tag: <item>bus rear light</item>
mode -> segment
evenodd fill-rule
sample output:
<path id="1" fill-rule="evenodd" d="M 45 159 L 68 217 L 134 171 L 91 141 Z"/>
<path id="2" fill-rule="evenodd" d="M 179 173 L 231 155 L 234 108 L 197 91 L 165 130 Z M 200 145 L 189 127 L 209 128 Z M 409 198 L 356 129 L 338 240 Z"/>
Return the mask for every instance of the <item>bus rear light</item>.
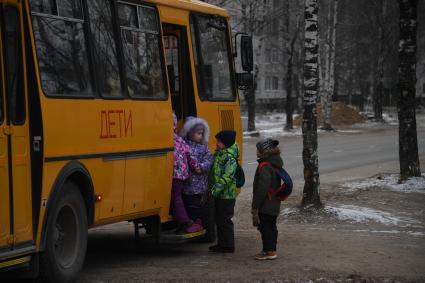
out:
<path id="1" fill-rule="evenodd" d="M 95 195 L 95 202 L 100 202 L 102 199 L 102 195 Z"/>

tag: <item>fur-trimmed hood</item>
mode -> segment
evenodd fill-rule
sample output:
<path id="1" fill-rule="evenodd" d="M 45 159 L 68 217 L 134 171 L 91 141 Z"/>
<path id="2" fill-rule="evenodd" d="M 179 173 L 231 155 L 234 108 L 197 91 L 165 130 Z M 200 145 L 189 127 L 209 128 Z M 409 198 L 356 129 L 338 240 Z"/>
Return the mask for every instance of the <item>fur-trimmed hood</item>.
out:
<path id="1" fill-rule="evenodd" d="M 189 139 L 188 135 L 193 127 L 194 127 L 199 124 L 203 125 L 204 129 L 204 135 L 203 144 L 208 144 L 210 135 L 210 129 L 208 124 L 207 121 L 202 118 L 194 117 L 188 116 L 190 117 L 187 117 L 184 125 L 179 134 L 181 137 Z"/>

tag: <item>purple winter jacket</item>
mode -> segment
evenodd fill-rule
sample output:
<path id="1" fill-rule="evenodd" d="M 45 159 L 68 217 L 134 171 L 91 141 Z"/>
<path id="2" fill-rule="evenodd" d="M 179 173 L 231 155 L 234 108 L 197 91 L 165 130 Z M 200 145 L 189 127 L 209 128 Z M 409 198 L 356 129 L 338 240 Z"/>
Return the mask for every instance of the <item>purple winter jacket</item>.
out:
<path id="1" fill-rule="evenodd" d="M 173 178 L 175 179 L 184 180 L 188 179 L 189 175 L 189 161 L 191 160 L 190 155 L 190 149 L 184 139 L 177 134 L 177 118 L 173 112 L 174 128 L 174 165 Z"/>
<path id="2" fill-rule="evenodd" d="M 208 147 L 208 141 L 210 132 L 209 127 L 207 123 L 204 119 L 198 118 L 188 117 L 184 126 L 180 133 L 180 136 L 184 137 L 185 140 L 190 149 L 191 155 L 190 153 L 191 161 L 189 162 L 190 168 L 190 175 L 185 187 L 183 193 L 189 195 L 199 194 L 203 194 L 208 191 L 208 174 L 211 167 L 213 163 L 214 159 Z M 190 139 L 191 130 L 196 127 L 199 127 L 199 125 L 202 125 L 204 129 L 204 139 L 202 143 L 198 143 L 194 142 Z M 198 165 L 201 169 L 203 174 L 196 174 L 193 169 Z"/>

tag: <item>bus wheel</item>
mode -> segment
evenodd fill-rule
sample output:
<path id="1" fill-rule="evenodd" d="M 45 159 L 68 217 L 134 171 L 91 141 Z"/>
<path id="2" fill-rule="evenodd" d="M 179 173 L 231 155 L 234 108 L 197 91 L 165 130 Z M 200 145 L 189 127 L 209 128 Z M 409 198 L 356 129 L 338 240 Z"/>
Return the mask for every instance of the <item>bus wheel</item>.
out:
<path id="1" fill-rule="evenodd" d="M 69 282 L 74 280 L 82 268 L 86 254 L 88 230 L 87 217 L 87 213 L 84 201 L 76 185 L 70 181 L 65 184 L 58 201 L 54 207 L 52 207 L 51 216 L 47 229 L 45 250 L 41 257 L 40 268 L 41 282 Z"/>
<path id="2" fill-rule="evenodd" d="M 215 216 L 215 212 L 214 199 L 210 198 L 208 201 L 204 206 L 203 211 L 203 224 L 206 230 L 206 235 L 205 233 L 204 241 L 210 243 L 210 242 L 214 242 L 216 239 L 216 235 Z"/>

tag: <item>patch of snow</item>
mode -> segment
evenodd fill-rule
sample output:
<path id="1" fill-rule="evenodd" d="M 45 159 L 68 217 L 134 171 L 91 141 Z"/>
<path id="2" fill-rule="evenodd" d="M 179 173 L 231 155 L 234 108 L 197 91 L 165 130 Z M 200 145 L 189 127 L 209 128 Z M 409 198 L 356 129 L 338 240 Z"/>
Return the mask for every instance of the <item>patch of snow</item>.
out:
<path id="1" fill-rule="evenodd" d="M 375 233 L 392 234 L 407 234 L 412 236 L 416 236 L 420 237 L 425 236 L 425 234 L 424 232 L 414 231 L 408 231 L 392 230 L 386 231 L 388 230 L 354 230 L 354 232 L 362 232 Z"/>
<path id="2" fill-rule="evenodd" d="M 425 174 L 422 174 L 422 177 L 413 177 L 409 179 L 403 183 L 399 183 L 399 174 L 388 174 L 361 180 L 353 181 L 345 183 L 341 185 L 351 191 L 366 189 L 376 187 L 387 189 L 393 191 L 408 193 L 425 193 Z"/>
<path id="3" fill-rule="evenodd" d="M 302 130 L 299 128 L 288 131 L 284 131 L 283 128 L 271 128 L 273 129 L 268 129 L 260 131 L 260 134 L 261 136 L 266 138 L 270 137 L 274 137 L 293 136 L 301 136 L 302 134 Z"/>
<path id="4" fill-rule="evenodd" d="M 266 115 L 258 116 L 256 120 L 256 127 L 262 128 L 267 127 L 271 127 L 269 126 L 275 127 L 277 123 L 284 125 L 286 122 L 286 114 L 282 113 L 274 113 Z"/>
<path id="5" fill-rule="evenodd" d="M 250 132 L 246 131 L 242 134 L 244 134 L 244 139 L 251 139 L 253 134 L 258 134 L 262 138 L 274 138 L 278 137 L 295 136 L 301 136 L 303 131 L 299 128 L 288 131 L 283 130 L 284 126 L 283 124 L 281 127 L 270 128 L 266 129 L 260 129 L 257 127 L 258 131 Z"/>
<path id="6" fill-rule="evenodd" d="M 388 126 L 398 126 L 398 120 L 397 113 L 392 112 L 390 113 L 383 113 L 383 122 L 379 122 L 372 120 L 368 120 L 364 123 L 360 123 L 356 124 L 353 125 L 354 128 L 382 128 Z M 364 115 L 365 116 L 373 117 L 373 113 L 367 112 L 361 112 L 360 114 Z"/>
<path id="7" fill-rule="evenodd" d="M 404 217 L 397 217 L 387 212 L 382 211 L 369 208 L 351 205 L 342 205 L 340 206 L 328 206 L 324 209 L 330 213 L 335 214 L 338 219 L 343 220 L 351 221 L 360 223 L 369 222 L 373 222 L 380 223 L 386 225 L 390 225 L 411 224 L 416 222 L 412 219 Z"/>
<path id="8" fill-rule="evenodd" d="M 283 216 L 291 216 L 299 213 L 299 210 L 296 208 L 283 208 L 285 209 L 281 210 L 280 214 Z"/>
<path id="9" fill-rule="evenodd" d="M 373 222 L 385 225 L 386 226 L 396 226 L 402 228 L 408 227 L 411 229 L 424 229 L 422 223 L 414 219 L 402 216 L 396 216 L 388 212 L 383 211 L 370 208 L 352 205 L 326 205 L 324 209 L 325 214 L 317 214 L 318 217 L 327 217 L 336 218 L 340 220 L 355 223 L 369 223 Z M 298 208 L 286 208 L 281 211 L 280 215 L 287 218 L 303 215 Z M 420 236 L 425 233 L 414 231 L 408 231 L 408 234 L 416 236 Z M 369 232 L 372 230 L 357 230 L 360 231 Z M 387 231 L 386 233 L 392 233 Z"/>
<path id="10" fill-rule="evenodd" d="M 364 132 L 360 130 L 356 130 L 342 129 L 338 129 L 337 132 L 340 133 L 361 133 Z"/>
<path id="11" fill-rule="evenodd" d="M 267 113 L 269 114 L 257 115 L 255 120 L 256 127 L 256 131 L 252 132 L 246 131 L 247 125 L 244 125 L 244 139 L 250 139 L 254 135 L 258 135 L 263 138 L 273 137 L 292 136 L 302 136 L 302 131 L 299 127 L 289 131 L 285 131 L 284 128 L 286 124 L 286 113 Z M 244 117 L 243 120 L 247 124 L 247 118 Z M 293 120 L 298 115 L 294 113 Z"/>
<path id="12" fill-rule="evenodd" d="M 394 114 L 384 113 L 381 115 L 383 116 L 383 120 L 387 123 L 389 123 L 391 125 L 398 125 L 398 120 L 397 115 Z"/>

